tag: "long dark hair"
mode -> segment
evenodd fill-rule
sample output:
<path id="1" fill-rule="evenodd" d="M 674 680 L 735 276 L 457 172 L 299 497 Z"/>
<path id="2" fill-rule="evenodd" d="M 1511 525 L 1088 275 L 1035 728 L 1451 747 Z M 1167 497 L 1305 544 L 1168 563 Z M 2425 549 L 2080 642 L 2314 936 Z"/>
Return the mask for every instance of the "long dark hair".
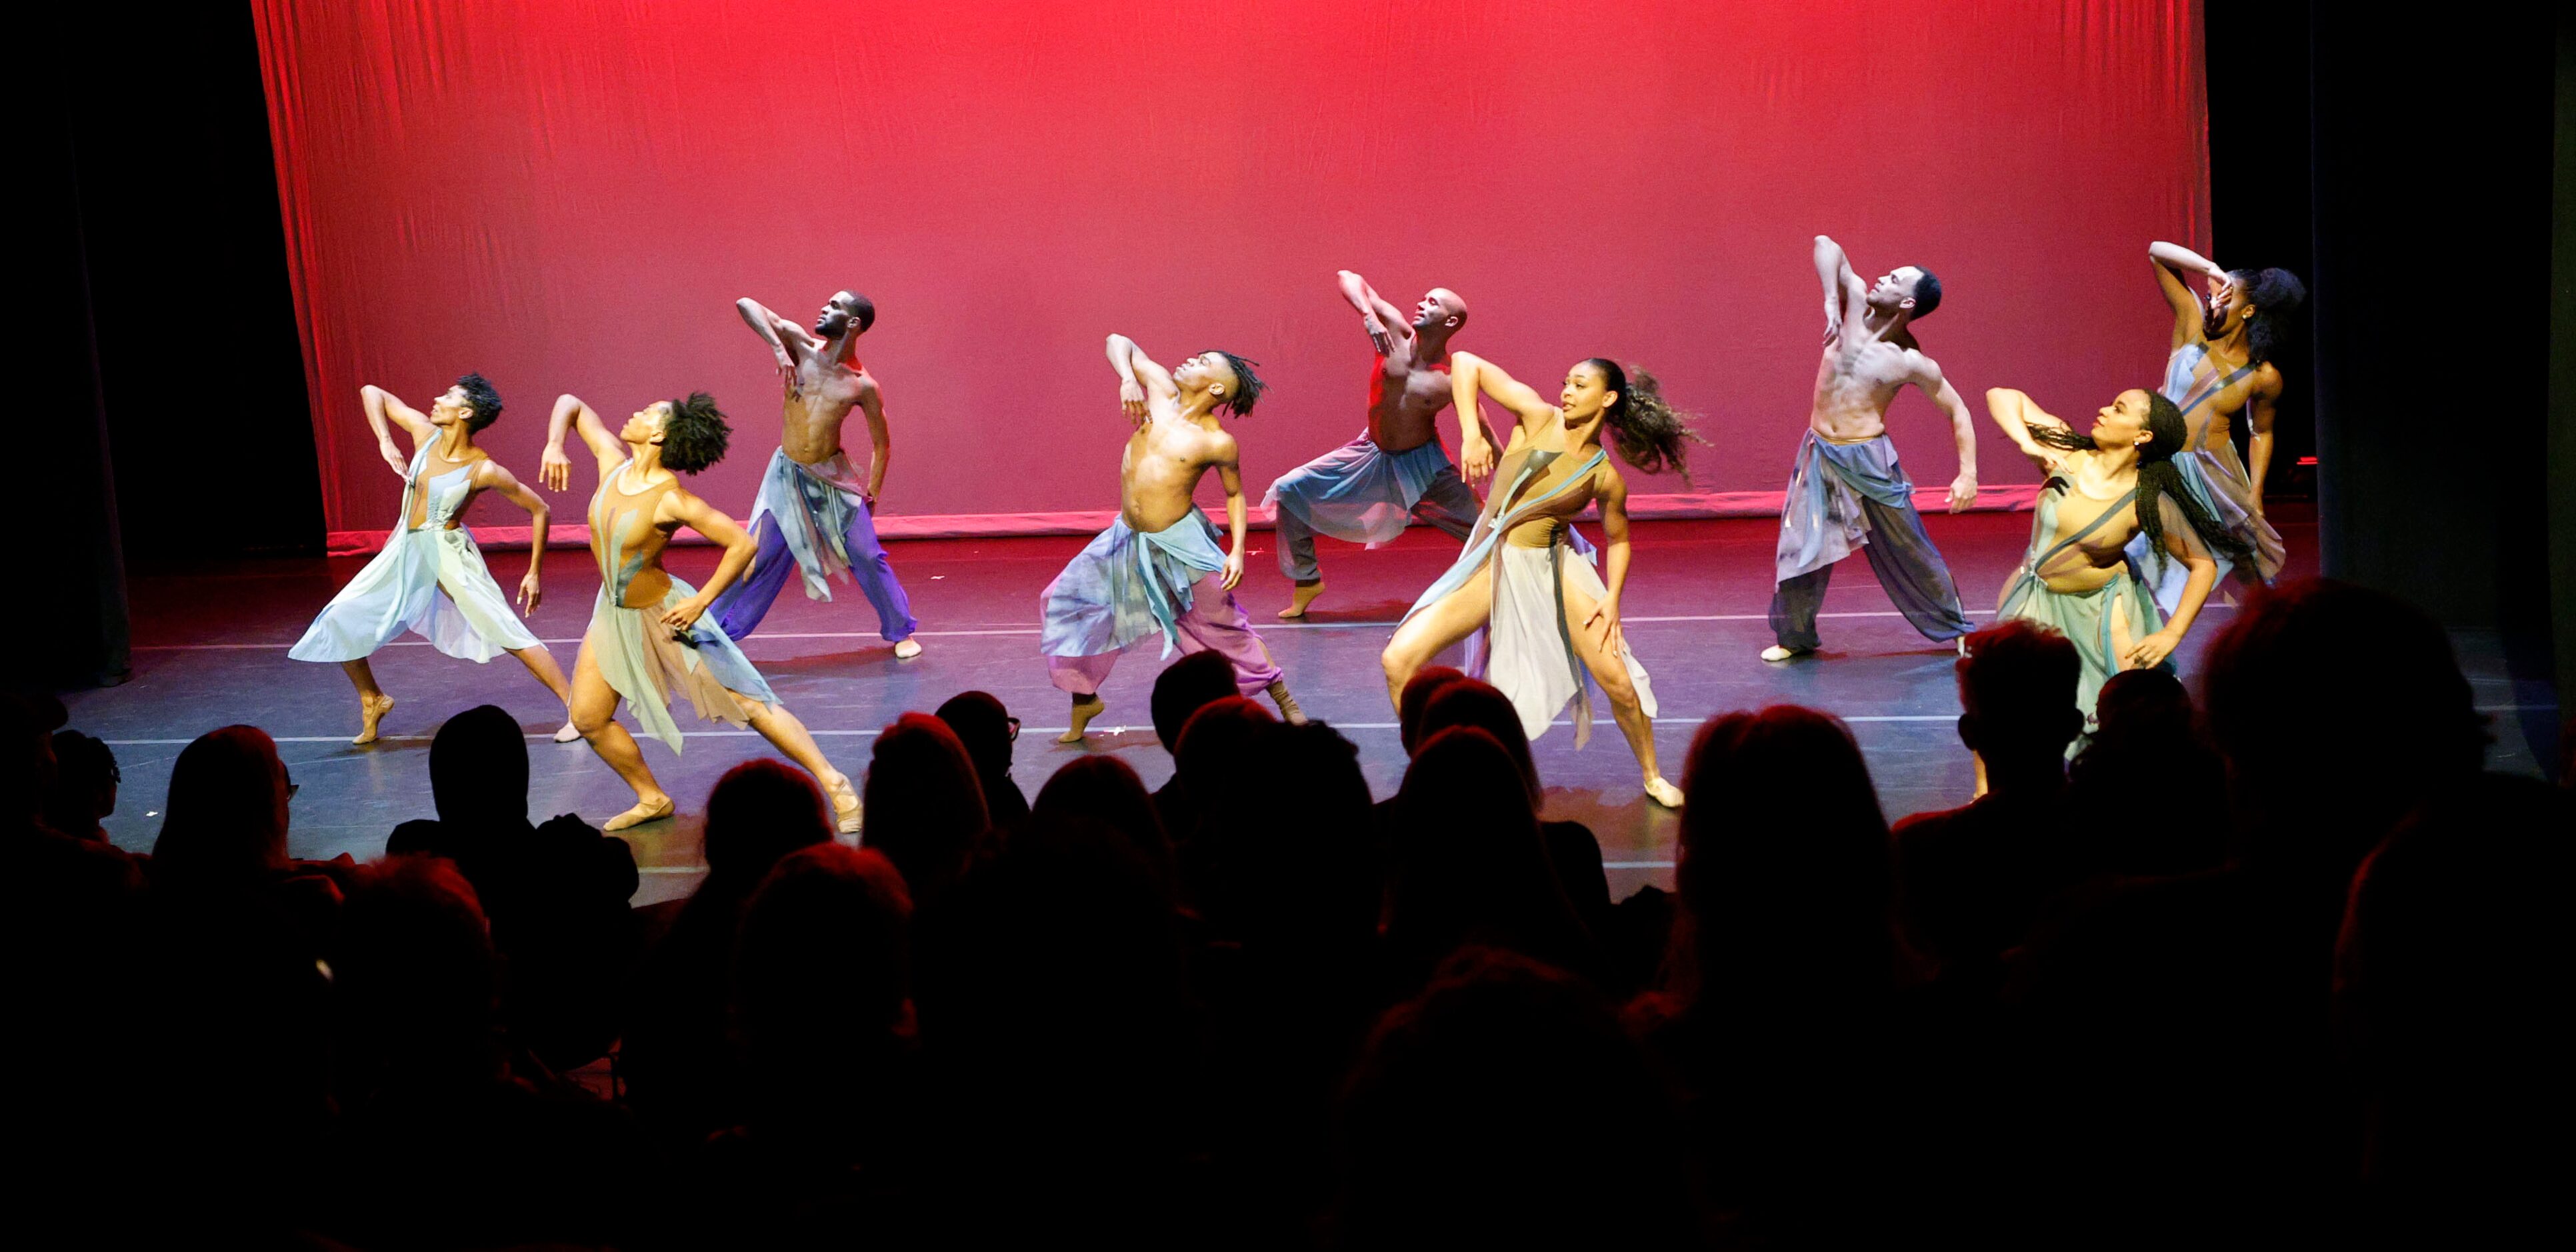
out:
<path id="1" fill-rule="evenodd" d="M 2188 428 L 2178 404 L 2163 395 L 2149 390 L 2148 443 L 2138 447 L 2135 515 L 2161 570 L 2171 561 L 2163 545 L 2165 531 L 2160 499 L 2169 497 L 2207 547 L 2239 568 L 2253 569 L 2257 560 L 2250 547 L 2207 510 L 2185 489 L 2174 459 L 2187 444 Z M 2034 443 L 2071 451 L 2105 451 L 2089 436 L 2062 425 L 2031 425 L 2026 431 Z"/>
<path id="2" fill-rule="evenodd" d="M 1686 464 L 1685 440 L 1709 444 L 1687 426 L 1687 415 L 1673 408 L 1660 394 L 1658 380 L 1642 369 L 1635 370 L 1633 384 L 1629 372 L 1610 359 L 1595 357 L 1584 363 L 1603 372 L 1606 387 L 1619 398 L 1604 410 L 1604 422 L 1621 457 L 1643 473 L 1657 473 L 1668 466 L 1689 483 L 1690 474 Z"/>
<path id="3" fill-rule="evenodd" d="M 2282 326 L 2285 315 L 2303 303 L 2307 291 L 2301 281 L 2288 270 L 2277 268 L 2266 268 L 2261 270 L 2233 271 L 2228 280 L 2243 292 L 2253 311 L 2247 319 L 2248 365 L 2258 365 L 2271 359 L 2283 336 Z"/>

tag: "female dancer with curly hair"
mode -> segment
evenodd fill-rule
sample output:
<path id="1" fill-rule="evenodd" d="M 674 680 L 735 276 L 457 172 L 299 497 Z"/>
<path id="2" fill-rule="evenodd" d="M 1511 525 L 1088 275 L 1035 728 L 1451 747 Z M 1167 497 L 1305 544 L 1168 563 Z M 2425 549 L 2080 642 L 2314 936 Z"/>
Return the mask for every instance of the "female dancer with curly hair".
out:
<path id="1" fill-rule="evenodd" d="M 1416 671 L 1446 647 L 1472 638 L 1468 667 L 1510 697 L 1531 740 L 1539 738 L 1570 702 L 1578 749 L 1588 740 L 1592 719 L 1588 683 L 1598 682 L 1641 768 L 1645 791 L 1658 803 L 1678 808 L 1682 794 L 1659 774 L 1652 732 L 1655 701 L 1645 673 L 1621 637 L 1619 598 L 1630 567 L 1625 484 L 1601 445 L 1605 429 L 1625 460 L 1645 472 L 1685 468 L 1684 440 L 1696 438 L 1642 370 L 1632 377 L 1611 359 L 1587 358 L 1568 371 L 1555 406 L 1491 362 L 1462 351 L 1450 358 L 1454 402 L 1460 414 L 1474 413 L 1480 390 L 1514 415 L 1518 423 L 1499 459 L 1473 422 L 1462 450 L 1462 465 L 1493 468 L 1494 486 L 1458 561 L 1414 605 L 1381 656 L 1392 702 Z M 1596 500 L 1600 507 L 1606 559 L 1602 574 L 1582 558 L 1567 561 L 1569 521 Z"/>

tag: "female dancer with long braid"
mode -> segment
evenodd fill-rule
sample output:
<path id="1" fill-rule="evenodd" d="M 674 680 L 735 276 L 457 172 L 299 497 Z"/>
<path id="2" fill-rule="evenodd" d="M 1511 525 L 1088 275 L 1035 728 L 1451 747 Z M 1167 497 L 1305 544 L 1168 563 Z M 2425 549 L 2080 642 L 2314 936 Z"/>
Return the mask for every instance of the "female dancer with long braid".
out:
<path id="1" fill-rule="evenodd" d="M 1630 566 L 1625 484 L 1601 445 L 1605 427 L 1624 459 L 1644 472 L 1685 468 L 1684 440 L 1696 438 L 1642 370 L 1633 378 L 1608 358 L 1590 358 L 1569 369 L 1555 406 L 1490 362 L 1463 352 L 1451 356 L 1453 399 L 1459 413 L 1473 414 L 1481 390 L 1518 419 L 1499 461 L 1476 422 L 1469 422 L 1460 462 L 1472 470 L 1492 467 L 1493 488 L 1458 561 L 1414 605 L 1381 656 L 1392 702 L 1415 673 L 1443 649 L 1476 635 L 1468 665 L 1510 697 L 1533 741 L 1571 704 L 1577 748 L 1587 743 L 1592 720 L 1588 683 L 1598 682 L 1641 768 L 1646 794 L 1667 807 L 1679 807 L 1682 793 L 1660 775 L 1651 731 L 1656 704 L 1645 673 L 1621 636 L 1619 600 Z M 1569 522 L 1595 500 L 1600 504 L 1606 560 L 1601 574 L 1579 556 L 1569 561 Z"/>
<path id="2" fill-rule="evenodd" d="M 2091 726 L 2097 693 L 2111 675 L 2126 669 L 2170 667 L 2169 656 L 2186 635 L 2219 576 L 2216 556 L 2251 565 L 2251 551 L 2187 489 L 2176 459 L 2186 451 L 2186 425 L 2180 408 L 2161 394 L 2133 388 L 2100 409 L 2090 433 L 2079 433 L 2016 390 L 1997 388 L 1986 393 L 1990 412 L 2005 434 L 2049 476 L 2038 497 L 2033 532 L 2026 556 L 1999 598 L 1998 619 L 2023 618 L 2056 628 L 2076 645 L 2082 664 L 2076 701 Z M 2141 537 L 2149 556 L 2143 574 L 2152 579 L 2178 562 L 2184 574 L 2177 608 L 2168 619 L 2146 585 L 2132 575 L 2127 546 Z"/>

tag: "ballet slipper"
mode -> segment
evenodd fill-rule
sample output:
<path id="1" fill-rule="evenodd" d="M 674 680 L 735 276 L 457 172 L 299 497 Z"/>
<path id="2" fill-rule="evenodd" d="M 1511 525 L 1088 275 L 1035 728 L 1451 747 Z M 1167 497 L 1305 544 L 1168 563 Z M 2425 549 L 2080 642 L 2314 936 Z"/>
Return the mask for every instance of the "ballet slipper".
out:
<path id="1" fill-rule="evenodd" d="M 1310 722 L 1282 679 L 1268 685 L 1266 692 L 1279 708 L 1285 721 L 1291 725 L 1304 725 Z"/>
<path id="2" fill-rule="evenodd" d="M 561 744 L 579 741 L 583 737 L 574 724 L 569 720 L 553 734 L 552 741 Z"/>
<path id="3" fill-rule="evenodd" d="M 922 651 L 922 646 L 914 639 L 908 638 L 896 643 L 893 648 L 893 654 L 897 660 L 907 660 L 919 656 Z"/>
<path id="4" fill-rule="evenodd" d="M 838 782 L 825 788 L 834 806 L 837 832 L 843 834 L 858 834 L 861 829 L 862 809 L 861 800 L 845 775 Z"/>
<path id="5" fill-rule="evenodd" d="M 1070 716 L 1071 724 L 1067 731 L 1057 737 L 1056 742 L 1060 744 L 1075 744 L 1083 741 L 1087 724 L 1105 710 L 1105 701 L 1095 694 L 1086 702 L 1078 697 L 1071 703 Z"/>
<path id="6" fill-rule="evenodd" d="M 362 732 L 351 742 L 359 746 L 375 742 L 379 739 L 379 728 L 381 720 L 395 705 L 396 701 L 389 696 L 368 697 L 362 696 Z"/>
<path id="7" fill-rule="evenodd" d="M 614 832 L 672 816 L 675 808 L 674 802 L 667 794 L 654 801 L 639 801 L 635 806 L 611 819 L 603 827 L 603 831 Z"/>
<path id="8" fill-rule="evenodd" d="M 1763 661 L 1778 663 L 1813 654 L 1814 648 L 1791 648 L 1775 644 L 1762 650 L 1760 657 Z"/>
<path id="9" fill-rule="evenodd" d="M 1645 780 L 1644 788 L 1648 796 L 1655 802 L 1667 808 L 1677 810 L 1683 807 L 1685 796 L 1679 789 L 1659 775 Z"/>
<path id="10" fill-rule="evenodd" d="M 1319 580 L 1311 584 L 1295 584 L 1292 588 L 1292 601 L 1291 606 L 1278 612 L 1277 617 L 1282 620 L 1296 620 L 1304 618 L 1309 607 L 1325 590 L 1325 584 Z"/>

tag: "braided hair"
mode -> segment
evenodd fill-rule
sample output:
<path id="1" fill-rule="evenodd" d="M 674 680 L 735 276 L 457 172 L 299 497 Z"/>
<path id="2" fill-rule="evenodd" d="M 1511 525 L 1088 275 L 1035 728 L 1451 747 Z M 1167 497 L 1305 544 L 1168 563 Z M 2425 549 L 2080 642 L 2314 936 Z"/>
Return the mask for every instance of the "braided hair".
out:
<path id="1" fill-rule="evenodd" d="M 1223 350 L 1209 350 L 1224 359 L 1235 376 L 1237 384 L 1233 394 L 1222 401 L 1220 407 L 1228 409 L 1238 416 L 1248 416 L 1268 386 L 1253 370 L 1259 363 Z"/>
<path id="2" fill-rule="evenodd" d="M 1658 473 L 1669 466 L 1689 484 L 1685 440 L 1710 444 L 1687 425 L 1687 414 L 1675 409 L 1661 396 L 1657 380 L 1641 368 L 1635 371 L 1633 386 L 1628 372 L 1611 359 L 1595 357 L 1583 363 L 1603 373 L 1606 388 L 1618 396 L 1604 411 L 1604 422 L 1620 455 L 1642 473 Z"/>
<path id="3" fill-rule="evenodd" d="M 2138 523 L 2156 557 L 2160 571 L 2171 563 L 2164 545 L 2164 521 L 2159 498 L 2169 497 L 2188 521 L 2192 530 L 2209 548 L 2239 568 L 2254 569 L 2257 559 L 2247 543 L 2224 525 L 2185 489 L 2175 458 L 2187 444 L 2188 428 L 2179 406 L 2167 396 L 2149 390 L 2147 427 L 2151 441 L 2139 447 L 2134 506 Z M 2069 451 L 2105 451 L 2090 436 L 2060 425 L 2030 425 L 2026 432 L 2034 443 Z"/>

